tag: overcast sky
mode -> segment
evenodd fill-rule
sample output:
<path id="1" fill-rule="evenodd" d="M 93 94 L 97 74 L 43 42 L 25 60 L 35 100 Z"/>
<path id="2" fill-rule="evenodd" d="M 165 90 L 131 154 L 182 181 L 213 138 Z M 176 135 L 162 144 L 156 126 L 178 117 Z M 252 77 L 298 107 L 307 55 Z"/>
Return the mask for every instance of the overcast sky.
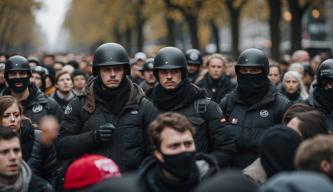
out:
<path id="1" fill-rule="evenodd" d="M 49 40 L 50 45 L 53 45 L 55 42 L 59 31 L 63 22 L 64 17 L 67 9 L 71 0 L 39 0 L 42 1 L 44 5 L 42 9 L 36 13 L 37 19 L 36 17 L 37 21 L 41 26 L 42 30 L 47 36 L 48 42 Z"/>

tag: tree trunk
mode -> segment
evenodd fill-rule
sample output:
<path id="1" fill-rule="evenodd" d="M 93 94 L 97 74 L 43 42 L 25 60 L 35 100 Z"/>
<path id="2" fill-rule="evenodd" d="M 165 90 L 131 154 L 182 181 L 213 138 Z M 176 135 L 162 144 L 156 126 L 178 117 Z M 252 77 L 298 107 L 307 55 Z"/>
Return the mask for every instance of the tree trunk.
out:
<path id="1" fill-rule="evenodd" d="M 145 18 L 143 17 L 142 10 L 144 5 L 144 1 L 142 0 L 140 0 L 137 9 L 136 25 L 137 39 L 137 51 L 143 51 L 144 43 L 144 36 L 143 32 L 144 28 Z"/>
<path id="2" fill-rule="evenodd" d="M 192 45 L 192 48 L 199 49 L 200 51 L 200 44 L 198 36 L 198 17 L 193 15 L 187 15 L 186 18 L 186 22 L 187 20 L 188 27 L 190 34 L 191 41 Z"/>
<path id="3" fill-rule="evenodd" d="M 280 57 L 280 44 L 281 40 L 280 31 L 280 27 L 279 27 L 281 16 L 281 1 L 279 0 L 268 0 L 269 5 L 270 9 L 269 23 L 270 29 L 270 34 L 272 46 L 271 47 L 271 57 L 276 61 L 278 61 Z"/>
<path id="4" fill-rule="evenodd" d="M 113 33 L 115 38 L 115 41 L 120 44 L 122 44 L 122 39 L 121 34 L 118 27 L 114 27 L 113 29 Z M 117 25 L 118 24 L 114 25 L 117 26 Z"/>
<path id="5" fill-rule="evenodd" d="M 171 19 L 166 16 L 166 18 L 165 19 L 168 33 L 167 36 L 167 45 L 170 46 L 175 46 L 176 39 L 175 30 L 175 24 L 174 20 Z"/>
<path id="6" fill-rule="evenodd" d="M 126 41 L 125 43 L 125 47 L 129 54 L 133 53 L 132 52 L 132 31 L 130 27 L 127 27 L 126 31 L 125 32 L 125 37 Z"/>
<path id="7" fill-rule="evenodd" d="M 219 29 L 217 25 L 216 24 L 212 18 L 209 22 L 211 27 L 212 32 L 212 36 L 213 36 L 216 47 L 216 51 L 217 53 L 221 52 L 220 46 L 220 42 Z"/>
<path id="8" fill-rule="evenodd" d="M 306 9 L 310 6 L 310 1 L 306 1 L 305 5 L 302 8 L 298 0 L 288 0 L 288 3 L 290 11 L 292 16 L 291 25 L 291 51 L 293 52 L 297 50 L 302 49 L 301 43 L 302 39 L 302 18 Z"/>
<path id="9" fill-rule="evenodd" d="M 137 51 L 143 51 L 143 48 L 144 44 L 143 46 L 144 38 L 143 32 L 144 24 L 144 20 L 143 18 L 139 18 L 138 16 L 137 22 L 136 29 L 137 27 L 136 33 L 137 31 Z"/>
<path id="10" fill-rule="evenodd" d="M 239 23 L 240 9 L 235 8 L 233 5 L 233 1 L 231 0 L 227 0 L 226 3 L 228 10 L 227 8 L 230 17 L 231 25 L 232 44 L 232 54 L 234 59 L 237 59 L 239 54 Z"/>

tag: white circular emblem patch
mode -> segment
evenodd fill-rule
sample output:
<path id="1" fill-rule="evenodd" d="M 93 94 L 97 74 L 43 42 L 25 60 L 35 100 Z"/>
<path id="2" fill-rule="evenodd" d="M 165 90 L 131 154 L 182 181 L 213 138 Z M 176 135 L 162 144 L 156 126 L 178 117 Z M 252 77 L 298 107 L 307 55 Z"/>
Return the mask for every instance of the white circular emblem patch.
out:
<path id="1" fill-rule="evenodd" d="M 153 63 L 149 63 L 148 66 L 148 68 L 153 69 L 154 65 L 153 67 Z"/>
<path id="2" fill-rule="evenodd" d="M 71 113 L 72 109 L 73 108 L 69 105 L 67 105 L 65 109 L 64 114 L 68 114 Z"/>
<path id="3" fill-rule="evenodd" d="M 199 57 L 200 56 L 196 53 L 192 53 L 191 55 L 190 53 L 190 59 L 193 60 L 197 60 Z"/>
<path id="4" fill-rule="evenodd" d="M 260 116 L 263 117 L 268 117 L 269 115 L 269 111 L 265 109 L 262 109 L 260 112 Z"/>
<path id="5" fill-rule="evenodd" d="M 43 110 L 43 106 L 39 104 L 35 105 L 34 105 L 32 109 L 32 110 L 34 113 L 38 113 L 42 111 Z"/>

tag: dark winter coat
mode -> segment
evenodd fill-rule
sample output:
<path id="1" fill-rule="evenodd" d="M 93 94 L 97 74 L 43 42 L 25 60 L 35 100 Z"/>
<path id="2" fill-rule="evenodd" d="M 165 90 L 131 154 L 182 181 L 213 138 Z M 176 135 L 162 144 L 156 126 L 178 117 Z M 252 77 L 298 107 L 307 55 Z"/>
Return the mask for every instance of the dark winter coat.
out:
<path id="1" fill-rule="evenodd" d="M 148 188 L 147 180 L 152 171 L 159 169 L 161 165 L 156 158 L 150 157 L 145 160 L 140 168 L 137 173 L 129 174 L 130 175 L 125 175 L 121 178 L 111 178 L 110 180 L 106 180 L 100 184 L 97 185 L 86 191 L 90 191 L 99 192 L 106 191 L 129 192 L 150 192 L 149 188 L 153 188 L 158 189 L 158 187 L 154 181 L 155 180 L 150 180 L 149 183 L 150 186 Z M 197 159 L 196 163 L 200 173 L 199 179 L 197 184 L 188 189 L 188 191 L 192 191 L 198 184 L 207 180 L 218 173 L 219 169 L 217 164 L 214 159 L 206 155 L 202 154 L 197 154 Z M 167 189 L 160 189 L 160 191 L 164 191 Z M 175 187 L 170 186 L 171 189 Z"/>
<path id="2" fill-rule="evenodd" d="M 56 90 L 56 92 L 51 95 L 50 97 L 56 101 L 58 105 L 62 108 L 63 112 L 66 108 L 66 106 L 77 96 L 73 93 L 75 92 L 70 92 L 69 98 L 67 100 L 60 98 Z"/>
<path id="3" fill-rule="evenodd" d="M 234 86 L 231 82 L 230 79 L 230 77 L 224 75 L 222 76 L 216 81 L 211 78 L 208 73 L 206 73 L 203 79 L 197 83 L 198 86 L 202 88 L 205 88 L 208 94 L 208 98 L 209 97 L 214 101 L 218 103 L 221 101 L 221 100 L 225 95 L 233 90 Z"/>
<path id="4" fill-rule="evenodd" d="M 48 182 L 34 174 L 32 174 L 31 181 L 30 180 L 28 192 L 55 192 L 55 191 L 51 185 Z"/>
<path id="5" fill-rule="evenodd" d="M 56 117 L 59 121 L 59 122 L 62 120 L 63 116 L 63 111 L 59 105 L 53 99 L 49 98 L 40 90 L 34 85 L 30 84 L 28 88 L 29 88 L 29 90 L 30 94 L 26 100 L 21 102 L 22 105 L 24 109 L 24 115 L 28 117 L 32 122 L 37 124 L 42 117 L 46 115 L 52 115 Z M 10 95 L 10 91 L 8 87 L 4 92 L 3 95 Z"/>
<path id="6" fill-rule="evenodd" d="M 20 138 L 22 149 L 23 160 L 25 160 L 30 167 L 33 173 L 42 178 L 48 181 L 51 185 L 55 187 L 56 183 L 57 174 L 57 163 L 55 149 L 55 145 L 49 146 L 45 146 L 40 143 L 39 139 L 40 135 L 40 131 L 32 127 L 31 123 L 25 120 L 21 123 L 23 125 L 21 129 Z"/>
<path id="7" fill-rule="evenodd" d="M 93 90 L 93 84 L 90 85 L 86 96 L 75 98 L 67 107 L 65 111 L 65 116 L 61 126 L 60 134 L 58 139 L 57 150 L 58 157 L 63 160 L 70 159 L 74 159 L 79 157 L 86 153 L 94 153 L 106 156 L 114 160 L 120 167 L 122 172 L 127 171 L 136 170 L 141 162 L 152 150 L 149 144 L 147 129 L 149 124 L 158 114 L 156 109 L 151 102 L 144 97 L 144 91 L 135 84 L 131 83 L 129 98 L 127 104 L 117 116 L 110 113 L 103 103 L 96 102 Z M 94 139 L 94 130 L 99 129 L 99 126 L 111 122 L 117 127 L 113 132 L 113 139 L 108 143 L 101 145 Z"/>
<path id="8" fill-rule="evenodd" d="M 241 100 L 236 89 L 229 94 L 221 101 L 220 105 L 224 115 L 224 121 L 226 125 L 225 129 L 232 135 L 236 142 L 237 148 L 237 152 L 234 156 L 231 166 L 243 169 L 255 160 L 258 156 L 258 147 L 259 141 L 264 131 L 275 124 L 281 124 L 283 116 L 285 112 L 292 103 L 284 96 L 276 90 L 276 88 L 271 85 L 270 89 L 260 102 L 253 105 L 254 106 L 249 106 Z"/>
<path id="9" fill-rule="evenodd" d="M 195 130 L 195 135 L 194 137 L 197 151 L 203 153 L 211 154 L 217 161 L 221 168 L 225 166 L 230 162 L 232 155 L 236 150 L 235 144 L 230 135 L 226 132 L 224 132 L 224 128 L 220 121 L 222 116 L 222 112 L 218 104 L 206 97 L 198 99 L 186 106 L 177 106 L 170 111 L 179 113 L 185 116 L 189 119 L 193 126 Z M 193 88 L 196 90 L 197 94 L 201 94 L 203 90 L 192 84 Z M 159 111 L 162 113 L 163 111 Z"/>

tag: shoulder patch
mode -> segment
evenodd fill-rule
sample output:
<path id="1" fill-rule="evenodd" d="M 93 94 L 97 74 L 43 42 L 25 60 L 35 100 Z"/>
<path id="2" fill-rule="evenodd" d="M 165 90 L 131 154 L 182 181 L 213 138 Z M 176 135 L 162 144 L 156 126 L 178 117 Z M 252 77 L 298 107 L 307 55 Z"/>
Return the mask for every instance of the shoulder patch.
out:
<path id="1" fill-rule="evenodd" d="M 269 111 L 267 109 L 263 109 L 259 111 L 261 112 L 259 113 L 261 117 L 265 117 L 264 118 L 269 116 Z"/>
<path id="2" fill-rule="evenodd" d="M 64 114 L 70 114 L 72 111 L 72 106 L 71 105 L 67 105 L 64 111 Z"/>
<path id="3" fill-rule="evenodd" d="M 35 105 L 34 105 L 32 109 L 33 113 L 38 113 L 42 111 L 43 110 L 43 106 L 41 104 L 37 104 Z"/>

